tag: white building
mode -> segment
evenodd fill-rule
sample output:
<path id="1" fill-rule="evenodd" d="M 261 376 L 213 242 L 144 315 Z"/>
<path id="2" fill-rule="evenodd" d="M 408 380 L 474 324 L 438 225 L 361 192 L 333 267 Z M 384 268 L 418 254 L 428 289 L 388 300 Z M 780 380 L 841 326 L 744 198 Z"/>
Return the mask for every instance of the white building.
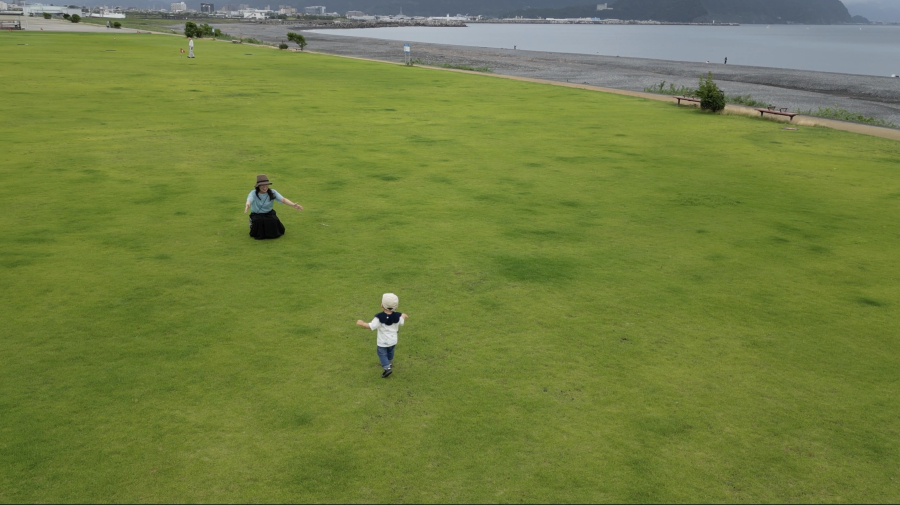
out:
<path id="1" fill-rule="evenodd" d="M 326 6 L 309 6 L 304 8 L 304 13 L 310 15 L 325 15 L 326 11 Z"/>
<path id="2" fill-rule="evenodd" d="M 247 8 L 240 11 L 241 17 L 244 19 L 248 19 L 263 20 L 267 18 L 267 11 L 253 8 Z"/>
<path id="3" fill-rule="evenodd" d="M 170 10 L 172 13 L 176 13 L 186 11 L 187 7 L 185 2 L 180 2 L 176 3 L 171 3 Z"/>
<path id="4" fill-rule="evenodd" d="M 71 15 L 76 14 L 80 16 L 82 13 L 81 7 L 76 7 L 72 8 L 65 6 L 46 5 L 38 3 L 28 3 L 23 5 L 23 15 L 41 15 L 45 13 L 53 15 L 62 15 L 67 14 Z"/>

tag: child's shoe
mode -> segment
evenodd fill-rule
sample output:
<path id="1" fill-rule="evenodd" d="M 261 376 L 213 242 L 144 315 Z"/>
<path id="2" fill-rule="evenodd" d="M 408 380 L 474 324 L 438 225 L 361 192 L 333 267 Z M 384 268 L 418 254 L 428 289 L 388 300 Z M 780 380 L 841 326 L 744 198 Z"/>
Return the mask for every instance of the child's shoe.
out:
<path id="1" fill-rule="evenodd" d="M 389 368 L 384 370 L 381 377 L 383 378 L 387 378 L 392 372 L 392 368 Z"/>

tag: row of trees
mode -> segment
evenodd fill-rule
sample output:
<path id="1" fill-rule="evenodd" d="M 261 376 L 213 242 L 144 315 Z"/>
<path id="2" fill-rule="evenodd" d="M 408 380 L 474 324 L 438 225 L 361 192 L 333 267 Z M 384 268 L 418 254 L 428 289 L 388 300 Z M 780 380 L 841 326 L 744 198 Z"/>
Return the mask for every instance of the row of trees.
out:
<path id="1" fill-rule="evenodd" d="M 222 36 L 221 30 L 215 29 L 207 23 L 199 25 L 188 20 L 185 24 L 184 33 L 186 37 L 198 38 L 209 37 L 218 37 Z M 301 34 L 290 32 L 286 35 L 288 40 L 298 45 L 302 51 L 307 44 L 305 37 Z M 287 48 L 286 43 L 278 46 L 283 49 Z"/>
<path id="2" fill-rule="evenodd" d="M 221 30 L 212 28 L 208 23 L 204 23 L 200 26 L 193 22 L 189 21 L 185 23 L 185 28 L 184 32 L 186 37 L 198 38 L 209 37 L 218 37 L 222 35 Z"/>

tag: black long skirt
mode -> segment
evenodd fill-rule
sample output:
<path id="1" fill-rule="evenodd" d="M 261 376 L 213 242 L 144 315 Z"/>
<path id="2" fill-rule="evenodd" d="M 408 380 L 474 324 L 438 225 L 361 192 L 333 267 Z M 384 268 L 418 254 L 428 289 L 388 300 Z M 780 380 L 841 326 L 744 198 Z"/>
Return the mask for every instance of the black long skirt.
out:
<path id="1" fill-rule="evenodd" d="M 250 213 L 250 236 L 258 240 L 279 238 L 285 233 L 285 229 L 281 222 L 278 218 L 275 211 L 273 210 L 266 213 Z"/>

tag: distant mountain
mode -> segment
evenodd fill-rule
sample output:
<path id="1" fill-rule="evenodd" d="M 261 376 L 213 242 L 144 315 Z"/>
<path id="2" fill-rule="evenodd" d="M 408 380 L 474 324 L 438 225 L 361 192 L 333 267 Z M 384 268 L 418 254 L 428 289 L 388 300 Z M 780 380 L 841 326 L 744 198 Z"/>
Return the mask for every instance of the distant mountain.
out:
<path id="1" fill-rule="evenodd" d="M 852 22 L 850 13 L 840 0 L 618 0 L 607 5 L 612 9 L 598 11 L 596 4 L 558 9 L 527 9 L 505 13 L 510 16 L 539 17 L 592 17 L 608 19 L 635 20 L 650 20 L 670 22 L 725 22 L 749 24 L 772 24 L 785 23 L 808 24 L 835 24 Z"/>
<path id="2" fill-rule="evenodd" d="M 900 23 L 900 0 L 846 0 L 845 3 L 849 12 L 853 15 L 863 16 L 874 22 Z"/>

